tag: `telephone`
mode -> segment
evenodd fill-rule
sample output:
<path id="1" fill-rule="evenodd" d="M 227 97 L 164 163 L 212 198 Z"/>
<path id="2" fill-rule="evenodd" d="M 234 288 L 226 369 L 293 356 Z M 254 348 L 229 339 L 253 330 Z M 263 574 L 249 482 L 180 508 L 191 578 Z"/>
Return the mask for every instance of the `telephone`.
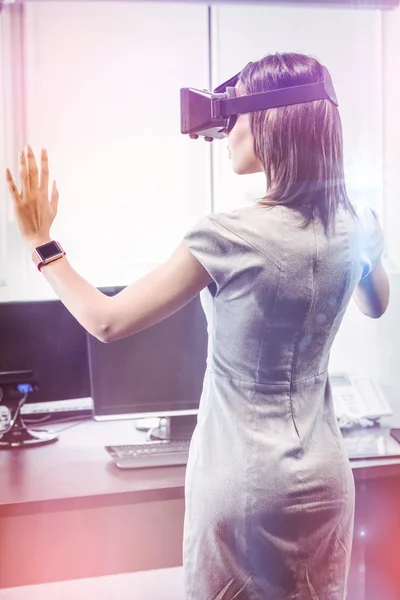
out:
<path id="1" fill-rule="evenodd" d="M 352 376 L 345 373 L 334 373 L 329 376 L 330 380 L 335 411 L 337 417 L 345 416 L 358 419 L 361 418 L 376 420 L 384 416 L 389 416 L 393 414 L 391 407 L 377 382 L 364 377 Z"/>

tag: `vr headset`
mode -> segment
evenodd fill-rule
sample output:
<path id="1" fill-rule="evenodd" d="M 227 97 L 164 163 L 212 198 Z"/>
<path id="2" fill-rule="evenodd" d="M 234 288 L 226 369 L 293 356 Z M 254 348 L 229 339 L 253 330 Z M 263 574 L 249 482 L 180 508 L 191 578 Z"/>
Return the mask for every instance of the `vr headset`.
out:
<path id="1" fill-rule="evenodd" d="M 233 129 L 238 115 L 273 108 L 304 103 L 317 100 L 328 99 L 338 107 L 336 95 L 330 75 L 327 69 L 323 66 L 323 78 L 321 82 L 283 88 L 239 97 L 235 97 L 235 86 L 239 80 L 240 72 L 216 88 L 213 93 L 206 90 L 201 90 L 193 88 L 181 88 L 180 93 L 181 121 L 181 134 L 188 134 L 190 138 L 196 139 L 202 136 L 205 140 L 210 142 L 214 139 L 222 139 Z"/>

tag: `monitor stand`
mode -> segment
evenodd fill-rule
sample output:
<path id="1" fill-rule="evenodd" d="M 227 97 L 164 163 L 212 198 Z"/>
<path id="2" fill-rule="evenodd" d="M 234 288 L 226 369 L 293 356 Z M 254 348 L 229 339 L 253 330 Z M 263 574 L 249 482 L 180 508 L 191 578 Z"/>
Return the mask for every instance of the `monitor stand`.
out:
<path id="1" fill-rule="evenodd" d="M 179 415 L 161 418 L 158 426 L 153 428 L 148 431 L 148 439 L 153 440 L 190 440 L 193 434 L 197 421 L 197 414 L 191 415 Z"/>
<path id="2" fill-rule="evenodd" d="M 151 417 L 147 418 L 143 418 L 135 419 L 134 422 L 134 426 L 137 430 L 145 432 L 147 432 L 151 429 L 158 427 L 161 419 L 158 417 Z"/>
<path id="3" fill-rule="evenodd" d="M 57 441 L 58 437 L 54 434 L 44 431 L 36 431 L 27 428 L 21 417 L 20 411 L 27 397 L 27 393 L 23 394 L 17 394 L 14 392 L 12 396 L 4 392 L 1 400 L 0 407 L 4 408 L 0 417 L 0 449 L 6 449 L 25 448 L 33 446 L 48 444 Z M 2 430 L 5 433 L 1 434 Z"/>

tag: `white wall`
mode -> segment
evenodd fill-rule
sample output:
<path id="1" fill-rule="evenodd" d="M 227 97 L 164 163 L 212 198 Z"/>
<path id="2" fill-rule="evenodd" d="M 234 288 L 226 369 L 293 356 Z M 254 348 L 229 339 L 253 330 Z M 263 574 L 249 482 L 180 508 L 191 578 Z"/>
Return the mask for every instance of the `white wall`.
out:
<path id="1" fill-rule="evenodd" d="M 179 134 L 179 88 L 184 85 L 208 87 L 207 7 L 203 5 L 116 3 L 26 3 L 27 139 L 37 151 L 45 145 L 50 152 L 51 174 L 56 177 L 60 191 L 60 214 L 53 234 L 64 243 L 73 264 L 96 285 L 126 283 L 145 272 L 150 263 L 162 260 L 180 240 L 180 236 L 198 218 L 210 210 L 208 144 L 192 142 Z M 392 264 L 400 254 L 400 207 L 398 191 L 400 89 L 397 60 L 400 50 L 400 10 L 383 13 L 376 11 L 233 5 L 213 6 L 213 82 L 214 86 L 242 68 L 248 61 L 276 51 L 303 51 L 314 55 L 329 67 L 337 90 L 344 128 L 346 167 L 350 192 L 359 193 L 382 214 Z M 356 371 L 397 385 L 397 358 L 399 354 L 400 294 L 399 274 L 392 273 L 392 302 L 386 315 L 377 322 L 363 317 L 352 303 L 333 347 L 330 369 Z M 214 143 L 215 210 L 226 210 L 247 202 L 265 190 L 262 176 L 237 177 L 231 173 L 225 143 Z M 53 294 L 43 279 L 35 272 L 26 253 L 24 272 L 19 263 L 7 267 L 8 288 L 0 288 L 0 301 L 20 297 L 48 297 Z M 89 260 L 82 260 L 82 255 L 89 250 Z"/>

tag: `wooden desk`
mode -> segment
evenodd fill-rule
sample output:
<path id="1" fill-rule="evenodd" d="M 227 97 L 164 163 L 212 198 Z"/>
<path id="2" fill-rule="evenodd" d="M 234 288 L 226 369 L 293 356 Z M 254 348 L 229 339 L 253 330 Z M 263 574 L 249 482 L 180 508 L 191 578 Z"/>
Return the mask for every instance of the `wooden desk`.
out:
<path id="1" fill-rule="evenodd" d="M 143 434 L 137 432 L 130 421 L 102 423 L 85 421 L 64 430 L 55 444 L 36 448 L 0 452 L 0 588 L 94 577 L 179 566 L 183 563 L 181 553 L 184 506 L 184 467 L 155 468 L 143 470 L 121 470 L 112 463 L 104 449 L 105 445 L 143 440 Z M 354 546 L 349 588 L 349 600 L 399 600 L 400 580 L 398 569 L 400 549 L 400 460 L 378 460 L 374 461 L 358 461 L 353 464 L 357 495 Z M 66 425 L 57 424 L 52 430 L 60 429 Z"/>
<path id="2" fill-rule="evenodd" d="M 105 444 L 124 443 L 141 440 L 145 437 L 128 421 L 101 423 L 86 421 L 60 432 L 59 441 L 51 445 L 33 448 L 0 452 L 0 588 L 71 579 L 178 566 L 182 564 L 181 552 L 184 508 L 184 467 L 157 468 L 142 470 L 120 470 L 109 458 L 104 448 Z M 60 424 L 53 429 L 62 429 Z"/>

